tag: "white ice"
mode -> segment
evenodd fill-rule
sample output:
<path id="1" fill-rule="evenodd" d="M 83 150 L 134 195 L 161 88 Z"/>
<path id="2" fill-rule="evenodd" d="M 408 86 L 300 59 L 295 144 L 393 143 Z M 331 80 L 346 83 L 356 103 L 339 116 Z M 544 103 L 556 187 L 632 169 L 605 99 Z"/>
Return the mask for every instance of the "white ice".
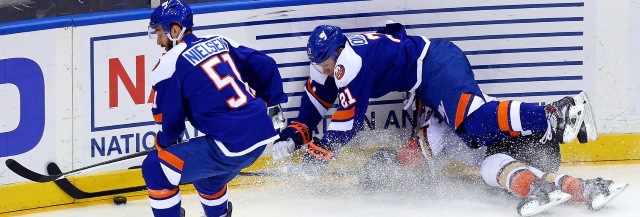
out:
<path id="1" fill-rule="evenodd" d="M 476 178 L 462 178 L 448 179 L 439 183 L 403 182 L 392 181 L 388 186 L 378 189 L 362 189 L 354 177 L 338 177 L 318 179 L 311 181 L 303 181 L 302 179 L 281 177 L 261 186 L 230 189 L 229 196 L 234 206 L 233 217 L 259 216 L 288 217 L 314 217 L 319 216 L 345 217 L 364 216 L 369 217 L 412 216 L 451 216 L 498 217 L 502 216 L 517 217 L 516 207 L 519 199 L 500 190 L 489 187 Z M 562 166 L 559 172 L 585 178 L 594 178 L 599 176 L 616 181 L 630 184 L 627 190 L 602 209 L 597 211 L 588 210 L 584 204 L 568 203 L 536 215 L 542 217 L 556 216 L 560 217 L 591 216 L 640 216 L 640 164 L 607 164 L 609 165 Z M 141 217 L 152 216 L 148 201 L 142 198 L 141 200 L 131 200 L 125 205 L 100 205 L 24 215 L 26 217 Z M 188 217 L 200 217 L 205 215 L 195 194 L 183 195 L 182 206 L 186 209 Z"/>

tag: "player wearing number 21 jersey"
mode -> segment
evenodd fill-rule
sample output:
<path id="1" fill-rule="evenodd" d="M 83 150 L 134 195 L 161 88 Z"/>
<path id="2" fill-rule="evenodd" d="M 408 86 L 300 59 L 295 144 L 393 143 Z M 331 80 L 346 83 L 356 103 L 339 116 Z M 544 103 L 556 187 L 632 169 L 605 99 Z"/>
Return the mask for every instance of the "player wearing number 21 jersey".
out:
<path id="1" fill-rule="evenodd" d="M 377 98 L 394 91 L 409 92 L 411 96 L 405 109 L 417 98 L 423 102 L 470 147 L 490 146 L 505 139 L 523 136 L 532 136 L 544 143 L 551 140 L 562 142 L 571 142 L 582 131 L 584 136 L 580 141 L 595 140 L 598 136 L 586 96 L 547 108 L 534 104 L 507 100 L 503 102 L 486 100 L 475 79 L 471 65 L 462 50 L 452 42 L 407 34 L 403 25 L 390 21 L 386 26 L 377 32 L 351 35 L 342 33 L 340 26 L 322 25 L 315 28 L 311 34 L 307 46 L 307 54 L 311 62 L 310 77 L 305 86 L 305 93 L 302 97 L 298 121 L 283 130 L 278 141 L 273 145 L 273 154 L 275 159 L 288 155 L 303 144 L 308 144 L 306 153 L 318 159 L 327 160 L 333 158 L 333 152 L 348 143 L 363 126 L 370 98 Z M 309 128 L 315 128 L 336 100 L 338 105 L 322 138 L 312 141 Z"/>

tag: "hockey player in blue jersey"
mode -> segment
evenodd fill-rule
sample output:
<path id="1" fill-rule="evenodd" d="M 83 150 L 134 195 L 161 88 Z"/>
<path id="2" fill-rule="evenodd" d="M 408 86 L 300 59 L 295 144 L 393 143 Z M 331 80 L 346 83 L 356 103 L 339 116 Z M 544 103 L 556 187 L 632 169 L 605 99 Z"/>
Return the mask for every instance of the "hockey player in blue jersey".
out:
<path id="1" fill-rule="evenodd" d="M 277 139 L 278 135 L 267 112 L 267 107 L 275 107 L 287 101 L 280 76 L 274 60 L 264 54 L 222 36 L 212 35 L 199 38 L 192 34 L 193 16 L 190 7 L 180 0 L 169 0 L 154 10 L 150 17 L 150 36 L 157 36 L 157 43 L 167 51 L 161 58 L 151 74 L 155 96 L 152 111 L 155 122 L 159 128 L 154 141 L 158 151 L 150 152 L 142 164 L 142 173 L 148 189 L 149 199 L 154 215 L 163 217 L 180 216 L 181 196 L 178 184 L 191 182 L 198 192 L 198 196 L 207 216 L 230 216 L 232 203 L 228 203 L 227 183 L 231 180 L 243 169 L 251 165 L 262 153 L 267 145 Z M 199 131 L 207 135 L 181 142 L 181 135 L 185 129 L 185 118 Z"/>
<path id="2" fill-rule="evenodd" d="M 310 76 L 305 87 L 306 94 L 302 97 L 298 121 L 283 129 L 280 140 L 273 146 L 273 157 L 277 159 L 287 156 L 294 150 L 299 148 L 304 144 L 308 144 L 305 155 L 324 160 L 331 159 L 335 151 L 346 144 L 362 127 L 370 98 L 380 97 L 392 91 L 410 92 L 410 97 L 405 109 L 410 106 L 416 96 L 435 112 L 470 147 L 474 148 L 491 145 L 507 138 L 523 136 L 537 136 L 542 142 L 551 141 L 567 143 L 579 136 L 581 142 L 597 139 L 597 133 L 588 100 L 584 94 L 558 101 L 544 107 L 534 104 L 511 101 L 486 101 L 474 77 L 469 61 L 461 50 L 451 42 L 442 40 L 430 40 L 425 37 L 407 35 L 404 26 L 398 23 L 389 22 L 386 27 L 376 33 L 344 35 L 340 27 L 327 25 L 318 26 L 311 34 L 307 46 L 307 53 L 311 63 Z M 322 139 L 312 140 L 309 128 L 315 128 L 337 98 L 338 106 Z"/>
<path id="3" fill-rule="evenodd" d="M 310 76 L 305 87 L 306 94 L 302 97 L 298 120 L 290 125 L 281 132 L 281 138 L 273 145 L 273 159 L 281 159 L 308 143 L 302 160 L 322 167 L 363 127 L 364 119 L 370 98 L 380 97 L 392 91 L 405 91 L 411 94 L 405 109 L 409 107 L 416 96 L 444 122 L 449 130 L 462 140 L 465 145 L 472 148 L 489 147 L 519 137 L 549 145 L 570 142 L 577 137 L 582 142 L 597 139 L 597 132 L 586 94 L 563 98 L 544 107 L 523 102 L 492 100 L 482 93 L 474 77 L 470 64 L 463 52 L 450 41 L 430 40 L 424 37 L 407 35 L 401 24 L 391 22 L 382 30 L 376 33 L 344 35 L 338 26 L 320 25 L 311 33 L 307 47 L 307 53 L 311 63 Z M 486 174 L 494 178 L 506 162 L 520 163 L 505 154 L 484 159 Z M 322 139 L 313 138 L 311 134 L 335 100 L 339 104 Z M 522 174 L 526 186 L 519 186 L 518 189 L 538 189 L 532 184 L 540 175 L 525 170 Z M 546 193 L 554 189 L 541 189 Z M 523 190 L 519 195 L 528 196 Z M 529 142 L 517 145 L 533 144 Z"/>

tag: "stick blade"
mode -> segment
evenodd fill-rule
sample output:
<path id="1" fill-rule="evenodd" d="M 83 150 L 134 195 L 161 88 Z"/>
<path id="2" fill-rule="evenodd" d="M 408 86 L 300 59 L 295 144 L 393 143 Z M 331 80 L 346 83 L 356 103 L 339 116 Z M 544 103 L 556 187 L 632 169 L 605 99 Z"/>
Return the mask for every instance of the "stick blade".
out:
<path id="1" fill-rule="evenodd" d="M 48 182 L 53 181 L 62 176 L 62 174 L 52 175 L 48 175 L 50 176 L 40 174 L 32 171 L 28 169 L 16 161 L 12 159 L 9 159 L 5 161 L 6 166 L 12 171 L 20 176 L 35 182 L 45 183 Z"/>
<path id="2" fill-rule="evenodd" d="M 75 199 L 83 199 L 87 197 L 87 193 L 79 189 L 73 185 L 70 181 L 65 178 L 61 178 L 54 181 L 56 185 L 70 196 Z M 60 169 L 56 164 L 52 162 L 47 167 L 47 171 L 50 175 L 61 174 L 63 173 Z"/>

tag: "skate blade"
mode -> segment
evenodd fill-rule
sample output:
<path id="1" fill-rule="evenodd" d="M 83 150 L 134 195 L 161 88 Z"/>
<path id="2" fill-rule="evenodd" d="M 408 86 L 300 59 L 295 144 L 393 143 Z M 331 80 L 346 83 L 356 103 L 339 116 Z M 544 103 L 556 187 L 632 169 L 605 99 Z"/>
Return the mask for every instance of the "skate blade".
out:
<path id="1" fill-rule="evenodd" d="M 615 183 L 610 186 L 609 187 L 609 192 L 610 192 L 609 196 L 600 195 L 596 196 L 597 197 L 592 200 L 591 206 L 590 204 L 589 209 L 594 210 L 598 210 L 602 208 L 611 201 L 624 191 L 629 185 L 630 184 L 624 183 Z"/>
<path id="2" fill-rule="evenodd" d="M 518 206 L 518 213 L 522 216 L 531 216 L 563 203 L 567 201 L 571 198 L 571 194 L 564 193 L 559 190 L 548 193 L 550 202 L 545 204 L 540 205 L 536 200 Z"/>
<path id="3" fill-rule="evenodd" d="M 586 131 L 588 141 L 593 141 L 597 140 L 598 136 L 597 127 L 595 120 L 595 117 L 592 109 L 590 103 L 588 96 L 583 92 L 581 92 L 578 96 L 574 97 L 575 102 L 584 104 L 584 119 L 583 123 L 585 124 Z"/>

